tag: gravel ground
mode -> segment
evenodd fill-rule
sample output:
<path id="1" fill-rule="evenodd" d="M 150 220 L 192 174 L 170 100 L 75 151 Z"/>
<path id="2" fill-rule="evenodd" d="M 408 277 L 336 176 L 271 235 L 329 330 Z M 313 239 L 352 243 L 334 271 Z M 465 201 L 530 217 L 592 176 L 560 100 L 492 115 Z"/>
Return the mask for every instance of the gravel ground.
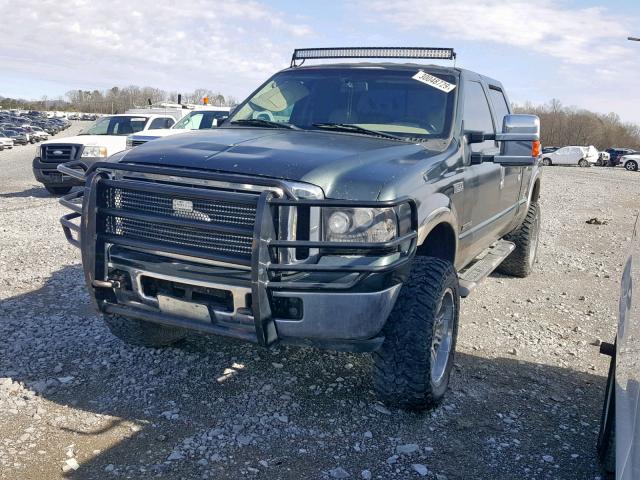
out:
<path id="1" fill-rule="evenodd" d="M 0 152 L 0 417 L 0 479 L 111 478 L 229 479 L 246 478 L 293 479 L 355 478 L 502 479 L 600 479 L 594 452 L 607 366 L 596 345 L 614 338 L 619 277 L 640 196 L 639 175 L 617 169 L 545 168 L 541 200 L 543 217 L 539 261 L 535 273 L 525 280 L 493 275 L 463 302 L 457 357 L 450 391 L 444 405 L 428 414 L 388 410 L 375 400 L 369 376 L 371 362 L 368 356 L 283 347 L 267 350 L 234 340 L 194 335 L 178 348 L 150 349 L 128 347 L 112 336 L 90 305 L 84 287 L 78 251 L 66 243 L 57 222 L 64 209 L 31 177 L 32 146 Z M 586 225 L 591 216 L 608 221 L 605 225 Z M 76 124 L 60 136 L 73 135 L 81 126 Z"/>

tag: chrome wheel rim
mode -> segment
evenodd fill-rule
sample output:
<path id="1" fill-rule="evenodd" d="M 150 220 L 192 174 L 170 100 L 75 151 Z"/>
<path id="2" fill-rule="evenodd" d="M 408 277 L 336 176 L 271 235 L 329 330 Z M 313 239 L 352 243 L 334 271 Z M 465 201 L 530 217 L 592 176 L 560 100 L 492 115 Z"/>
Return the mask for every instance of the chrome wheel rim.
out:
<path id="1" fill-rule="evenodd" d="M 451 288 L 447 288 L 441 298 L 433 324 L 433 332 L 431 348 L 431 370 L 430 374 L 432 383 L 437 386 L 442 383 L 446 373 L 453 344 L 453 333 L 455 314 L 455 303 L 454 294 Z"/>

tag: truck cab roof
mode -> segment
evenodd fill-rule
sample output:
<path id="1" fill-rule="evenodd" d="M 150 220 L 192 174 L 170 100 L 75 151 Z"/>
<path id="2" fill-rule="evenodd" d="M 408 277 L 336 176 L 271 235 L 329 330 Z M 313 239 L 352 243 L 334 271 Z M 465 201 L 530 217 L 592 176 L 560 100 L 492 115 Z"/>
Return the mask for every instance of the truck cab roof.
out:
<path id="1" fill-rule="evenodd" d="M 328 63 L 313 65 L 291 67 L 281 70 L 285 71 L 315 70 L 332 69 L 365 69 L 369 68 L 373 69 L 400 70 L 406 70 L 415 72 L 422 69 L 458 77 L 463 77 L 472 80 L 482 80 L 491 85 L 498 86 L 502 86 L 501 82 L 488 76 L 466 69 L 458 67 L 445 66 L 434 64 L 421 63 L 377 62 L 347 62 L 343 63 Z"/>

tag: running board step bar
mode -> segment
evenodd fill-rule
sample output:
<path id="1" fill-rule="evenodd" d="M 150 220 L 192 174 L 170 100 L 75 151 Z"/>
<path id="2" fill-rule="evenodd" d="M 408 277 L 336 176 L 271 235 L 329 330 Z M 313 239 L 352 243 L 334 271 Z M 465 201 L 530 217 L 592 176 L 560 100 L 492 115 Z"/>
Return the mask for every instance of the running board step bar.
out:
<path id="1" fill-rule="evenodd" d="M 515 248 L 515 244 L 505 240 L 499 240 L 486 249 L 479 255 L 467 266 L 463 270 L 459 272 L 459 289 L 461 298 L 467 297 L 475 287 L 495 270 L 509 255 Z"/>

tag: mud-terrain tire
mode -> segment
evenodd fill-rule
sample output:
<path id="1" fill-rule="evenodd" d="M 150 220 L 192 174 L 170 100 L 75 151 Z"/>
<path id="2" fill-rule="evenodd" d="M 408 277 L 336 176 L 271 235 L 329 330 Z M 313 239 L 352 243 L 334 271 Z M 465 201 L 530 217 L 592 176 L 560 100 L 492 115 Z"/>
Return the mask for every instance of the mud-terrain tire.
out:
<path id="1" fill-rule="evenodd" d="M 547 158 L 543 158 L 542 163 L 545 166 L 551 166 L 552 164 L 552 163 L 551 159 Z"/>
<path id="2" fill-rule="evenodd" d="M 538 202 L 531 202 L 529 209 L 525 218 L 521 225 L 515 230 L 504 237 L 504 239 L 515 244 L 515 248 L 507 258 L 497 267 L 497 272 L 511 276 L 523 278 L 530 274 L 537 257 L 538 244 L 540 227 L 540 208 Z"/>
<path id="3" fill-rule="evenodd" d="M 599 433 L 597 443 L 597 449 L 599 460 L 604 471 L 609 474 L 615 474 L 615 459 L 616 455 L 615 448 L 615 357 L 612 357 L 607 378 L 603 408 Z"/>
<path id="4" fill-rule="evenodd" d="M 163 347 L 171 345 L 181 340 L 187 335 L 184 329 L 157 324 L 136 319 L 128 318 L 117 315 L 111 315 L 105 314 L 103 317 L 111 333 L 126 343 L 136 346 L 153 347 Z"/>
<path id="5" fill-rule="evenodd" d="M 70 192 L 71 188 L 72 187 L 56 187 L 45 185 L 45 189 L 50 193 L 57 196 L 64 195 Z"/>
<path id="6" fill-rule="evenodd" d="M 450 262 L 430 257 L 415 257 L 408 281 L 402 286 L 399 296 L 382 332 L 385 337 L 383 344 L 373 355 L 374 362 L 373 381 L 378 398 L 387 405 L 412 410 L 418 410 L 435 407 L 441 402 L 448 387 L 451 369 L 453 365 L 457 334 L 460 302 L 457 272 Z"/>

